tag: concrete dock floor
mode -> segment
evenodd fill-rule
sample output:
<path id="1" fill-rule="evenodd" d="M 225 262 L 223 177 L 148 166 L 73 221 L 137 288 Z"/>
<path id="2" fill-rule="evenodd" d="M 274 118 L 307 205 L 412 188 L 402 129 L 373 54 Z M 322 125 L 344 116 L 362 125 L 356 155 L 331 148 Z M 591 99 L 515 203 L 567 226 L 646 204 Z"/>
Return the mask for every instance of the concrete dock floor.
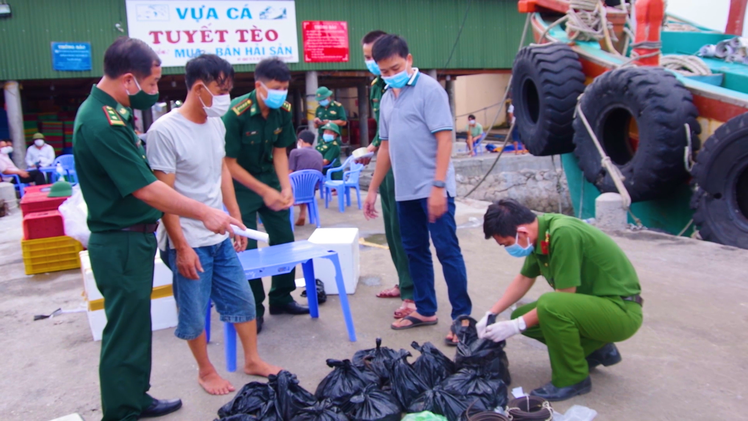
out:
<path id="1" fill-rule="evenodd" d="M 624 358 L 621 364 L 592 372 L 592 393 L 553 405 L 560 413 L 577 403 L 597 410 L 599 420 L 742 419 L 748 391 L 748 251 L 692 240 L 644 232 L 615 233 L 615 241 L 625 250 L 639 273 L 645 299 L 643 328 L 632 338 L 618 345 Z M 22 234 L 20 212 L 0 219 L 0 377 L 0 420 L 46 421 L 77 412 L 87 421 L 101 419 L 97 369 L 100 343 L 92 341 L 85 313 L 71 314 L 34 322 L 33 315 L 51 312 L 57 308 L 74 309 L 82 306 L 82 281 L 78 270 L 31 276 L 25 276 L 20 244 Z M 303 386 L 312 391 L 329 370 L 325 363 L 326 358 L 349 359 L 356 350 L 372 347 L 379 336 L 388 347 L 410 349 L 411 341 L 431 341 L 451 357 L 455 350 L 444 345 L 442 339 L 448 331 L 450 310 L 440 266 L 436 263 L 439 325 L 397 332 L 388 328 L 399 300 L 374 298 L 376 292 L 397 282 L 387 249 L 361 247 L 361 282 L 350 300 L 359 342 L 348 342 L 337 296 L 332 296 L 321 308 L 317 321 L 305 316 L 266 316 L 265 327 L 258 340 L 262 357 L 297 374 Z M 196 365 L 186 345 L 170 329 L 153 332 L 152 395 L 161 398 L 182 398 L 185 407 L 162 420 L 214 420 L 218 408 L 232 396 L 209 396 L 196 382 Z M 474 317 L 479 318 L 498 297 L 521 267 L 522 260 L 513 258 L 494 243 L 483 239 L 481 227 L 474 222 L 483 215 L 485 203 L 458 203 L 459 238 L 467 265 Z M 546 346 L 521 336 L 509 339 L 507 349 L 514 386 L 522 386 L 526 392 L 551 380 Z M 367 222 L 355 205 L 342 214 L 332 207 L 320 215 L 324 227 L 360 227 L 362 238 L 384 233 L 381 219 Z M 213 316 L 214 341 L 208 347 L 215 366 L 238 389 L 247 382 L 260 379 L 238 372 L 226 373 L 220 322 Z M 528 302 L 551 289 L 541 277 L 524 300 Z M 297 239 L 306 239 L 315 229 L 310 224 L 296 231 Z"/>

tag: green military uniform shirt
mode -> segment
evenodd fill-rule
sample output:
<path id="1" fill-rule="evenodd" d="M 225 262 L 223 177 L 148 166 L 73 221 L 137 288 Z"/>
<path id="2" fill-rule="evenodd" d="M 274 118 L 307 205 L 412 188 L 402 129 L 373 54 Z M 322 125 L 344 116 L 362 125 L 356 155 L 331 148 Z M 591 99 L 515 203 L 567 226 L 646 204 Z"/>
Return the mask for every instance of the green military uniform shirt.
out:
<path id="1" fill-rule="evenodd" d="M 374 117 L 377 123 L 379 122 L 379 111 L 380 107 L 381 99 L 384 94 L 386 90 L 386 84 L 381 76 L 377 76 L 374 80 L 371 85 L 370 92 L 370 102 L 371 108 L 374 114 Z M 371 144 L 378 148 L 381 143 L 381 139 L 379 137 L 378 128 L 376 134 Z"/>
<path id="2" fill-rule="evenodd" d="M 522 275 L 531 278 L 543 275 L 553 289 L 563 289 L 576 287 L 576 293 L 601 297 L 624 297 L 639 294 L 641 290 L 637 274 L 629 259 L 612 239 L 598 229 L 576 218 L 557 214 L 546 214 L 538 217 L 538 238 L 534 253 L 527 257 L 521 271 Z"/>
<path id="3" fill-rule="evenodd" d="M 324 160 L 326 160 L 333 164 L 331 168 L 336 168 L 341 165 L 339 157 L 341 152 L 341 147 L 338 138 L 330 142 L 326 142 L 320 137 L 316 146 L 315 149 L 322 154 Z"/>
<path id="4" fill-rule="evenodd" d="M 83 195 L 88 207 L 88 225 L 91 232 L 116 231 L 137 224 L 153 224 L 161 217 L 162 213 L 133 196 L 132 193 L 157 181 L 149 166 L 144 149 L 133 128 L 133 119 L 131 110 L 121 105 L 107 93 L 94 86 L 89 96 L 80 107 L 75 119 L 73 141 L 76 171 Z"/>
<path id="5" fill-rule="evenodd" d="M 328 120 L 332 121 L 335 120 L 340 120 L 347 121 L 347 118 L 345 110 L 341 103 L 331 100 L 329 105 L 326 107 L 318 106 L 315 113 L 315 117 L 323 121 Z M 323 132 L 322 125 L 318 129 L 318 139 L 322 139 Z"/>
<path id="6" fill-rule="evenodd" d="M 295 143 L 296 139 L 292 122 L 291 105 L 287 101 L 278 109 L 270 109 L 267 119 L 263 117 L 260 106 L 256 98 L 256 90 L 237 98 L 232 101 L 230 110 L 224 115 L 223 119 L 226 129 L 226 158 L 236 158 L 239 165 L 261 181 L 266 182 L 269 175 L 271 179 L 277 179 L 273 162 L 273 148 L 285 148 Z M 239 183 L 234 183 L 238 193 L 248 191 L 247 187 Z"/>

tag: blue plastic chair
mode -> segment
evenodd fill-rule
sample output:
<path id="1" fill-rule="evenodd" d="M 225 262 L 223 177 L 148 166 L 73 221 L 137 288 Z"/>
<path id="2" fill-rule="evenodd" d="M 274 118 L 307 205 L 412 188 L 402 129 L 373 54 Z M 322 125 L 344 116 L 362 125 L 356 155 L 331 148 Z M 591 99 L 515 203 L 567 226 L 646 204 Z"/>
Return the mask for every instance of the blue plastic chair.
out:
<path id="1" fill-rule="evenodd" d="M 19 191 L 19 195 L 22 199 L 24 195 L 24 188 L 30 186 L 30 183 L 21 183 L 21 181 L 20 177 L 16 174 L 11 174 L 13 175 L 3 175 L 3 177 L 11 177 L 15 179 L 16 183 L 14 184 L 15 188 Z"/>
<path id="2" fill-rule="evenodd" d="M 331 163 L 323 166 L 323 176 L 332 169 L 333 169 L 333 165 L 334 165 L 339 162 L 339 158 L 336 157 Z M 323 199 L 325 198 L 325 190 L 324 188 L 320 188 L 320 198 Z"/>
<path id="3" fill-rule="evenodd" d="M 51 167 L 56 169 L 57 164 L 60 163 L 67 175 L 69 183 L 77 183 L 77 175 L 75 171 L 75 166 L 74 155 L 70 154 L 65 155 L 61 155 L 56 158 L 55 159 Z M 55 182 L 59 176 L 55 170 L 52 174 L 52 182 Z"/>
<path id="4" fill-rule="evenodd" d="M 316 224 L 318 228 L 321 226 L 320 221 L 318 208 L 314 190 L 318 186 L 322 187 L 325 179 L 322 173 L 316 170 L 302 170 L 291 173 L 289 177 L 294 195 L 294 205 L 306 204 L 308 208 L 310 223 Z M 295 227 L 293 210 L 290 213 L 290 220 L 293 231 Z"/>
<path id="5" fill-rule="evenodd" d="M 345 206 L 347 201 L 347 206 L 351 206 L 350 188 L 356 190 L 358 206 L 359 210 L 362 209 L 360 194 L 359 178 L 364 165 L 355 162 L 355 158 L 351 156 L 340 167 L 329 170 L 326 175 L 326 180 L 324 184 L 325 190 L 325 207 L 328 208 L 331 197 L 331 190 L 334 189 L 338 192 L 338 200 L 339 210 L 341 213 L 345 211 Z M 343 171 L 343 180 L 332 180 L 332 173 Z M 351 167 L 348 171 L 344 171 L 347 167 Z"/>

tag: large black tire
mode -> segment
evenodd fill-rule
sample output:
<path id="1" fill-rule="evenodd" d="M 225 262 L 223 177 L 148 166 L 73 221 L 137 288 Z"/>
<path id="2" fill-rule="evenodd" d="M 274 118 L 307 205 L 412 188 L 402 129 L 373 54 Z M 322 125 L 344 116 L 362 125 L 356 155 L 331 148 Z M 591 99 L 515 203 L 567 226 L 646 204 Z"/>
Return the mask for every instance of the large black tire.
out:
<path id="1" fill-rule="evenodd" d="M 698 112 L 692 101 L 692 95 L 671 73 L 660 68 L 618 68 L 603 74 L 587 87 L 580 105 L 583 112 L 606 153 L 623 174 L 625 186 L 633 202 L 652 200 L 670 194 L 676 186 L 687 181 L 689 175 L 684 164 L 684 152 L 687 142 L 685 123 L 690 126 L 693 143 L 698 144 L 698 135 L 701 129 L 696 119 Z M 575 152 L 586 179 L 593 184 L 602 192 L 617 192 L 613 180 L 602 165 L 600 154 L 579 115 L 574 120 L 574 133 Z M 638 131 L 638 143 L 633 142 L 629 132 L 636 127 Z"/>
<path id="2" fill-rule="evenodd" d="M 515 128 L 528 151 L 535 156 L 544 156 L 567 153 L 574 151 L 572 126 L 574 109 L 578 97 L 584 90 L 585 78 L 577 54 L 566 44 L 556 43 L 525 47 L 517 55 L 514 62 L 511 89 L 516 121 Z"/>
<path id="3" fill-rule="evenodd" d="M 748 113 L 733 118 L 721 126 L 707 139 L 698 155 L 692 172 L 694 177 L 693 181 L 696 186 L 691 205 L 695 209 L 694 223 L 699 229 L 700 234 L 703 239 L 727 245 L 748 249 Z"/>

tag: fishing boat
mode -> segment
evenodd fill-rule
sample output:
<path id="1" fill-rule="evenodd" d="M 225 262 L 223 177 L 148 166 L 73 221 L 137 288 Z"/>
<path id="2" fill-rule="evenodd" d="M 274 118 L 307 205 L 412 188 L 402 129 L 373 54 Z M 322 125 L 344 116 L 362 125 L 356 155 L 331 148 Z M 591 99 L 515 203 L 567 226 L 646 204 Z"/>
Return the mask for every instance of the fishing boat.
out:
<path id="1" fill-rule="evenodd" d="M 727 31 L 717 32 L 666 14 L 664 0 L 543 0 L 519 0 L 518 9 L 527 15 L 535 42 L 519 51 L 514 63 L 511 89 L 518 133 L 531 154 L 538 156 L 561 155 L 575 214 L 582 218 L 594 217 L 595 198 L 604 192 L 620 192 L 630 209 L 630 222 L 678 235 L 692 235 L 695 231 L 702 239 L 748 249 L 748 77 L 747 40 L 740 37 L 748 0 L 732 0 Z"/>

